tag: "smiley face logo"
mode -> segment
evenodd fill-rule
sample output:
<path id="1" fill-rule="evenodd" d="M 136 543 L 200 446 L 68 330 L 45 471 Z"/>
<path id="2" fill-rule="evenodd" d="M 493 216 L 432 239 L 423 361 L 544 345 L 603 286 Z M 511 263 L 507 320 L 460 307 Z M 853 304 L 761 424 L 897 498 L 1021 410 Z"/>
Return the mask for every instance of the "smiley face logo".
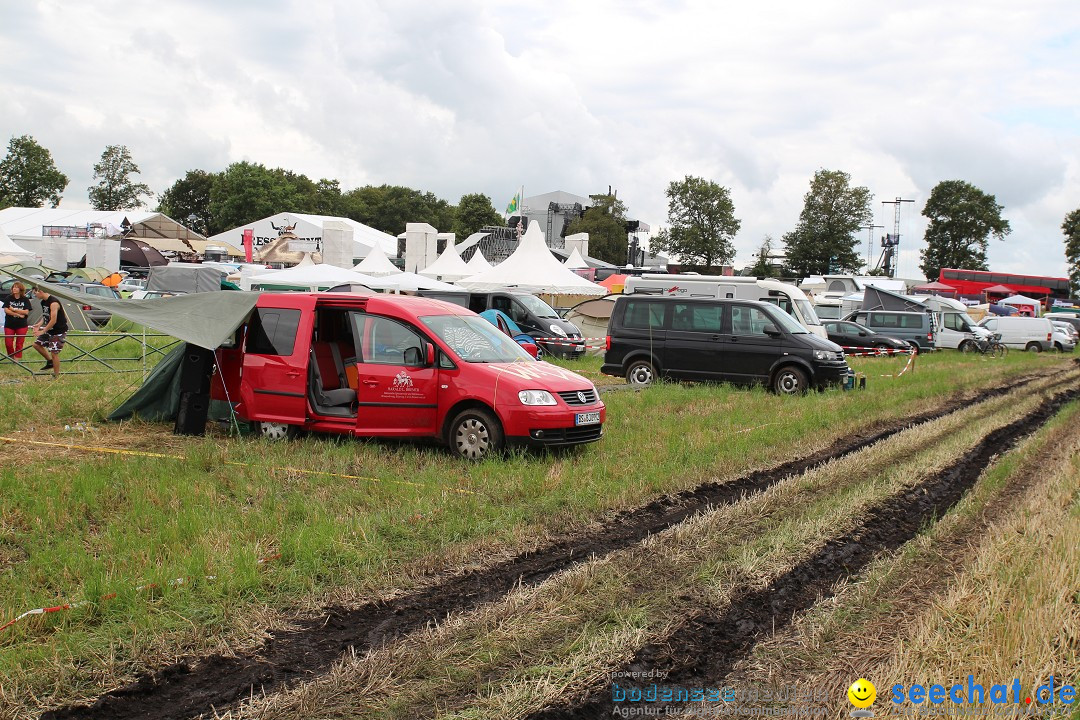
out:
<path id="1" fill-rule="evenodd" d="M 848 688 L 847 695 L 848 699 L 856 708 L 865 709 L 871 706 L 874 702 L 876 698 L 876 689 L 872 683 L 863 678 L 859 678 Z"/>

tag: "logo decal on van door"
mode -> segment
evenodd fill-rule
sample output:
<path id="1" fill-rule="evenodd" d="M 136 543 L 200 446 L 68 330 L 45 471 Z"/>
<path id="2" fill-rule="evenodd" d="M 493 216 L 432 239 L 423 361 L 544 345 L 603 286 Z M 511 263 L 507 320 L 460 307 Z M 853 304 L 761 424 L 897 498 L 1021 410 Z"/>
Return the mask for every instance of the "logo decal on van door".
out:
<path id="1" fill-rule="evenodd" d="M 400 371 L 395 377 L 393 381 L 393 388 L 410 388 L 413 386 L 413 382 L 410 376 L 404 371 Z"/>

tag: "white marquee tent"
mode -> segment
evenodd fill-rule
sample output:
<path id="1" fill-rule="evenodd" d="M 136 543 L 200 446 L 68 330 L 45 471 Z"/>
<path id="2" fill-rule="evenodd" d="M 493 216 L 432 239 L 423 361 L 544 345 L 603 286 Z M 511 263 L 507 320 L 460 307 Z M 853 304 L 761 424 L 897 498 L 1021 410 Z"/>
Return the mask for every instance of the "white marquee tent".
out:
<path id="1" fill-rule="evenodd" d="M 584 268 L 590 267 L 582 256 L 578 248 L 576 246 L 570 255 L 563 264 L 565 267 L 573 269 Z"/>
<path id="2" fill-rule="evenodd" d="M 579 276 L 556 260 L 545 243 L 538 223 L 531 223 L 517 248 L 511 256 L 497 266 L 458 283 L 469 290 L 484 291 L 513 286 L 531 292 L 551 294 L 606 295 L 608 290 Z"/>
<path id="3" fill-rule="evenodd" d="M 479 247 L 477 247 L 472 257 L 466 265 L 468 267 L 472 274 L 477 274 L 491 268 L 492 264 L 487 261 Z"/>
<path id="4" fill-rule="evenodd" d="M 475 274 L 461 258 L 456 246 L 452 242 L 448 242 L 444 251 L 431 265 L 420 271 L 421 275 L 439 280 L 451 282 L 469 277 Z"/>
<path id="5" fill-rule="evenodd" d="M 375 245 L 371 249 L 367 256 L 359 263 L 353 267 L 354 271 L 375 277 L 381 277 L 398 274 L 402 271 L 394 265 L 389 259 L 380 245 Z"/>

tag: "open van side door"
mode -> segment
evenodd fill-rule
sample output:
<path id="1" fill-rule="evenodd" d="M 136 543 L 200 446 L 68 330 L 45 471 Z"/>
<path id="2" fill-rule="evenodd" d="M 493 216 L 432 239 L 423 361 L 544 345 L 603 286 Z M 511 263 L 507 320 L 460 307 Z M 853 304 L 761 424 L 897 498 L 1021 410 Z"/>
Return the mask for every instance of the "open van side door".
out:
<path id="1" fill-rule="evenodd" d="M 307 418 L 308 366 L 314 316 L 315 298 L 309 295 L 288 293 L 274 294 L 266 293 L 261 296 L 249 319 L 245 340 L 241 379 L 242 415 L 249 420 L 276 422 L 298 425 L 305 423 Z"/>

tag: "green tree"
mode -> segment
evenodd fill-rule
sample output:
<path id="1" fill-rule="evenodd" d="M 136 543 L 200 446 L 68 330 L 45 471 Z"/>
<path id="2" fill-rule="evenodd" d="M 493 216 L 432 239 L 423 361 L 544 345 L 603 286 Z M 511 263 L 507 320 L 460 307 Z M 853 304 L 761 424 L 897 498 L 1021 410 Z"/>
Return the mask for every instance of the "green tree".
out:
<path id="1" fill-rule="evenodd" d="M 730 264 L 734 258 L 735 252 L 732 240 L 741 227 L 741 221 L 735 218 L 734 208 L 729 189 L 706 179 L 686 175 L 682 181 L 672 181 L 665 192 L 669 202 L 668 219 L 670 227 L 653 238 L 651 245 L 655 250 L 665 251 L 678 255 L 683 264 L 705 268 Z"/>
<path id="2" fill-rule="evenodd" d="M 316 183 L 315 189 L 314 206 L 311 211 L 316 214 L 337 217 L 346 217 L 346 207 L 338 180 L 322 179 Z"/>
<path id="3" fill-rule="evenodd" d="M 102 154 L 99 162 L 95 164 L 93 178 L 98 184 L 88 187 L 89 199 L 95 210 L 120 210 L 145 206 L 143 196 L 152 196 L 151 190 L 146 184 L 134 182 L 131 176 L 139 174 L 139 169 L 133 160 L 127 147 L 120 145 L 109 145 Z"/>
<path id="4" fill-rule="evenodd" d="M 1065 253 L 1069 268 L 1069 277 L 1072 297 L 1080 297 L 1080 208 L 1071 212 L 1066 216 L 1062 225 L 1062 229 L 1065 235 Z"/>
<path id="5" fill-rule="evenodd" d="M 201 170 L 189 170 L 183 178 L 179 179 L 158 198 L 159 203 L 157 211 L 163 213 L 193 230 L 206 236 L 229 229 L 215 224 L 210 209 L 212 188 L 217 175 Z"/>
<path id="6" fill-rule="evenodd" d="M 873 195 L 865 186 L 851 187 L 849 173 L 821 169 L 815 173 L 808 192 L 804 197 L 804 205 L 796 229 L 784 235 L 789 268 L 796 276 L 821 275 L 836 272 L 856 272 L 863 264 L 855 250 L 857 242 L 855 235 L 859 228 L 868 224 L 872 218 L 871 202 Z"/>
<path id="7" fill-rule="evenodd" d="M 504 224 L 503 217 L 494 207 L 490 198 L 480 193 L 462 195 L 456 209 L 453 230 L 459 241 L 465 239 L 485 226 L 500 226 Z"/>
<path id="8" fill-rule="evenodd" d="M 393 235 L 404 233 L 406 223 L 427 223 L 442 231 L 448 231 L 454 224 L 455 208 L 446 201 L 429 192 L 424 192 L 401 186 L 382 185 L 357 188 L 345 194 L 344 199 L 347 217 Z"/>
<path id="9" fill-rule="evenodd" d="M 49 150 L 41 146 L 29 135 L 10 138 L 7 154 L 0 163 L 0 208 L 12 206 L 23 207 L 42 207 L 47 199 L 53 209 L 60 204 L 61 194 L 68 184 L 68 177 L 57 169 Z"/>
<path id="10" fill-rule="evenodd" d="M 941 267 L 974 270 L 986 270 L 988 241 L 990 235 L 1001 241 L 1012 231 L 1009 222 L 1001 217 L 1002 206 L 997 203 L 995 198 L 966 181 L 952 180 L 939 182 L 932 191 L 922 212 L 930 221 L 924 236 L 926 248 L 921 251 L 921 269 L 928 280 L 938 279 Z"/>
<path id="11" fill-rule="evenodd" d="M 231 164 L 226 170 L 215 176 L 210 195 L 211 232 L 217 232 L 249 223 L 282 212 L 314 212 L 318 207 L 319 190 L 315 183 L 305 176 L 281 169 L 269 169 L 261 164 L 243 161 Z"/>
<path id="12" fill-rule="evenodd" d="M 771 236 L 765 235 L 757 253 L 757 259 L 750 269 L 750 275 L 757 277 L 775 277 L 779 276 L 779 272 L 772 262 L 774 247 L 774 242 Z"/>
<path id="13" fill-rule="evenodd" d="M 583 232 L 589 234 L 589 255 L 594 258 L 621 266 L 627 262 L 628 246 L 628 236 L 625 215 L 628 208 L 612 194 L 599 194 L 590 196 L 594 204 L 585 211 L 582 217 L 572 221 L 565 229 L 565 236 Z"/>

